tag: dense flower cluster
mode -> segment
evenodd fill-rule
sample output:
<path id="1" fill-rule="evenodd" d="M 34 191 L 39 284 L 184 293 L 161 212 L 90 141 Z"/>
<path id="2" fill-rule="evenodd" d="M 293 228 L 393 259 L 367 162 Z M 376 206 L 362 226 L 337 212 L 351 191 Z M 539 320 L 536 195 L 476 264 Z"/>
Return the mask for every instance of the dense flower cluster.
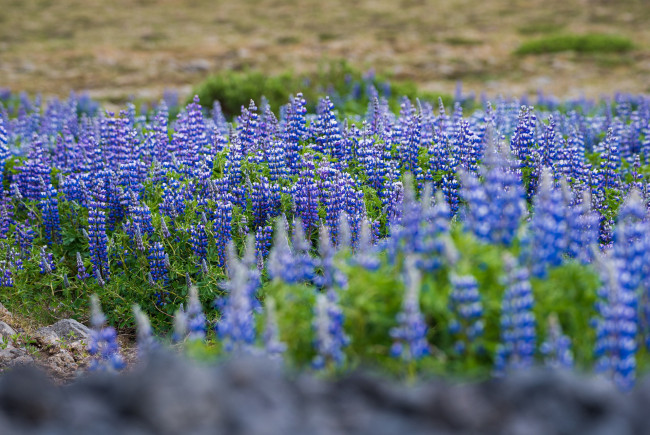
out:
<path id="1" fill-rule="evenodd" d="M 470 112 L 460 99 L 450 111 L 442 104 L 399 98 L 399 113 L 391 113 L 391 103 L 369 84 L 368 112 L 346 117 L 339 112 L 335 95 L 316 102 L 316 113 L 308 113 L 308 103 L 299 92 L 278 109 L 253 101 L 230 123 L 216 102 L 209 117 L 196 97 L 184 108 L 173 107 L 170 100 L 140 114 L 132 104 L 119 113 L 101 112 L 80 96 L 45 103 L 11 95 L 0 99 L 0 285 L 29 296 L 23 287 L 51 288 L 53 299 L 70 294 L 69 289 L 111 294 L 136 298 L 143 311 L 168 315 L 184 301 L 185 289 L 196 285 L 219 297 L 216 330 L 226 350 L 249 349 L 262 337 L 269 354 L 279 354 L 292 346 L 276 324 L 272 307 L 262 306 L 268 290 L 285 286 L 312 290 L 314 325 L 316 366 L 339 365 L 349 350 L 345 319 L 347 294 L 361 276 L 377 276 L 378 287 L 405 269 L 406 296 L 376 301 L 368 290 L 368 305 L 378 304 L 394 323 L 383 322 L 385 342 L 376 347 L 410 362 L 426 357 L 435 339 L 453 343 L 455 358 L 470 358 L 475 344 L 499 335 L 501 342 L 486 346 L 481 357 L 501 371 L 529 366 L 545 357 L 550 366 L 572 366 L 571 340 L 561 331 L 576 328 L 561 312 L 545 333 L 537 327 L 535 290 L 548 280 L 572 279 L 584 270 L 603 275 L 599 295 L 589 294 L 588 283 L 565 297 L 593 303 L 597 366 L 624 388 L 633 383 L 638 348 L 650 342 L 650 261 L 648 164 L 650 151 L 650 98 L 618 94 L 612 103 L 598 104 L 584 100 L 568 101 L 561 109 L 542 98 L 537 109 L 526 99 L 476 103 Z M 203 340 L 210 316 L 192 292 L 189 304 L 179 317 L 178 330 Z M 97 320 L 95 341 L 113 352 L 112 335 Z M 268 322 L 265 336 L 257 332 L 257 317 L 264 313 Z M 504 252 L 517 257 L 502 261 Z M 575 346 L 586 345 L 572 336 Z"/>

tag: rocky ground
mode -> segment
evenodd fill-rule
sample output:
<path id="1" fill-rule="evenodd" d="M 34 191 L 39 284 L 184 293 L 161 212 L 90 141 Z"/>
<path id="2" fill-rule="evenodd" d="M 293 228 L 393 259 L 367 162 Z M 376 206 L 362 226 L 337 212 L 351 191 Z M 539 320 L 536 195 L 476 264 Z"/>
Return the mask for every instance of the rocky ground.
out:
<path id="1" fill-rule="evenodd" d="M 94 374 L 64 386 L 57 386 L 46 376 L 31 366 L 17 368 L 0 377 L 0 433 L 7 434 L 232 434 L 374 434 L 615 434 L 619 435 L 650 433 L 650 427 L 647 423 L 647 410 L 650 405 L 650 380 L 645 381 L 633 392 L 627 395 L 620 394 L 607 382 L 596 379 L 583 379 L 573 374 L 542 371 L 531 371 L 521 375 L 482 383 L 461 385 L 440 381 L 430 381 L 411 388 L 365 373 L 352 374 L 335 381 L 320 380 L 309 375 L 293 376 L 283 372 L 278 365 L 261 360 L 238 360 L 215 366 L 201 366 L 168 354 L 156 354 L 149 361 L 120 376 Z"/>
<path id="2" fill-rule="evenodd" d="M 89 356 L 86 351 L 86 347 L 90 332 L 89 328 L 73 319 L 63 319 L 51 325 L 39 328 L 34 331 L 27 331 L 20 326 L 23 322 L 0 304 L 0 373 L 17 366 L 30 365 L 41 368 L 55 383 L 64 383 L 74 379 L 84 373 L 89 361 Z M 133 352 L 127 349 L 125 353 L 127 361 L 133 360 Z"/>

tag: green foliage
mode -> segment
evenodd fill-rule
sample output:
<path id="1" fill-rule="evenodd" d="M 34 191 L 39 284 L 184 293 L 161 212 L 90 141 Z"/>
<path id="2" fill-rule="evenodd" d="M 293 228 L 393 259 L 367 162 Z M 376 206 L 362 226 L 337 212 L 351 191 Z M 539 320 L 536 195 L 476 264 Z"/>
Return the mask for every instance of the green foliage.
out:
<path id="1" fill-rule="evenodd" d="M 524 42 L 518 47 L 515 53 L 519 55 L 552 53 L 566 51 L 573 51 L 577 53 L 621 53 L 631 51 L 634 47 L 633 42 L 624 36 L 603 34 L 587 34 L 583 35 L 569 34 L 554 35 L 546 36 Z"/>
<path id="2" fill-rule="evenodd" d="M 362 114 L 366 112 L 369 101 L 366 87 L 373 85 L 382 96 L 386 97 L 393 110 L 399 110 L 399 99 L 405 96 L 411 99 L 419 98 L 434 101 L 438 98 L 437 94 L 421 92 L 413 81 L 401 80 L 389 80 L 388 77 L 370 74 L 364 75 L 344 61 L 330 63 L 320 69 L 317 73 L 298 75 L 288 71 L 271 77 L 258 71 L 225 71 L 212 75 L 195 87 L 193 94 L 198 95 L 202 104 L 207 107 L 211 107 L 214 101 L 219 101 L 225 115 L 232 118 L 240 114 L 242 105 L 247 107 L 252 99 L 258 103 L 260 96 L 265 96 L 274 112 L 288 102 L 287 96 L 302 92 L 307 102 L 308 111 L 314 112 L 319 98 L 329 95 L 338 109 L 349 114 Z M 448 95 L 440 95 L 446 105 L 451 106 L 454 99 Z"/>

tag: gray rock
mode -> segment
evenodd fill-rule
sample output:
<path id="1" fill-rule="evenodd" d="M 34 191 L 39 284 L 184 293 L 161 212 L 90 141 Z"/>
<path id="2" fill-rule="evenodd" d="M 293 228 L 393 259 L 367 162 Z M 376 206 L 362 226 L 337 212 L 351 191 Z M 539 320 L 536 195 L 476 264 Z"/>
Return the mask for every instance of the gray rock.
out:
<path id="1" fill-rule="evenodd" d="M 0 337 L 2 338 L 2 342 L 7 343 L 12 336 L 17 334 L 15 330 L 9 325 L 6 323 L 2 321 L 0 321 Z"/>
<path id="2" fill-rule="evenodd" d="M 37 330 L 35 337 L 39 342 L 45 345 L 53 345 L 60 341 L 70 342 L 76 340 L 88 340 L 90 333 L 90 329 L 84 325 L 73 319 L 63 319 L 52 325 Z"/>
<path id="3" fill-rule="evenodd" d="M 33 358 L 25 348 L 8 347 L 4 349 L 0 349 L 0 368 L 4 368 L 11 367 L 18 365 L 23 365 L 30 364 L 34 362 Z"/>
<path id="4" fill-rule="evenodd" d="M 439 380 L 423 382 L 415 389 L 364 373 L 355 373 L 333 381 L 317 379 L 308 375 L 288 375 L 274 364 L 252 359 L 234 360 L 218 366 L 199 365 L 165 353 L 158 353 L 132 371 L 118 376 L 101 373 L 82 378 L 67 386 L 58 387 L 31 369 L 16 368 L 0 377 L 0 433 L 70 434 L 75 433 L 176 434 L 239 434 L 262 435 L 285 434 L 469 434 L 489 433 L 500 434 L 576 433 L 585 434 L 640 434 L 649 433 L 646 416 L 650 400 L 650 382 L 640 382 L 638 389 L 627 395 L 619 394 L 612 385 L 574 375 L 532 370 L 524 375 L 514 375 L 505 379 L 459 385 Z"/>

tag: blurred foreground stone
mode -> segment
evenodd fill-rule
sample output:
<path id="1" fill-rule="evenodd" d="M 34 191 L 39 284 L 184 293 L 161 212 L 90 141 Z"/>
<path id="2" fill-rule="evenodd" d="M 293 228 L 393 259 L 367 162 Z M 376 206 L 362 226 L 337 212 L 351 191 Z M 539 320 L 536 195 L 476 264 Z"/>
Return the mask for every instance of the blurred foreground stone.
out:
<path id="1" fill-rule="evenodd" d="M 30 366 L 16 368 L 0 376 L 0 434 L 7 434 L 315 434 L 585 434 L 633 434 L 650 433 L 646 410 L 650 405 L 650 382 L 644 381 L 630 394 L 622 395 L 605 381 L 580 378 L 572 374 L 537 371 L 483 383 L 456 385 L 441 381 L 430 381 L 415 388 L 409 388 L 370 374 L 356 373 L 335 381 L 323 381 L 308 375 L 290 376 L 275 364 L 265 360 L 245 359 L 214 366 L 199 365 L 161 352 L 131 372 L 120 375 L 92 374 L 65 386 L 55 386 L 45 374 Z"/>

